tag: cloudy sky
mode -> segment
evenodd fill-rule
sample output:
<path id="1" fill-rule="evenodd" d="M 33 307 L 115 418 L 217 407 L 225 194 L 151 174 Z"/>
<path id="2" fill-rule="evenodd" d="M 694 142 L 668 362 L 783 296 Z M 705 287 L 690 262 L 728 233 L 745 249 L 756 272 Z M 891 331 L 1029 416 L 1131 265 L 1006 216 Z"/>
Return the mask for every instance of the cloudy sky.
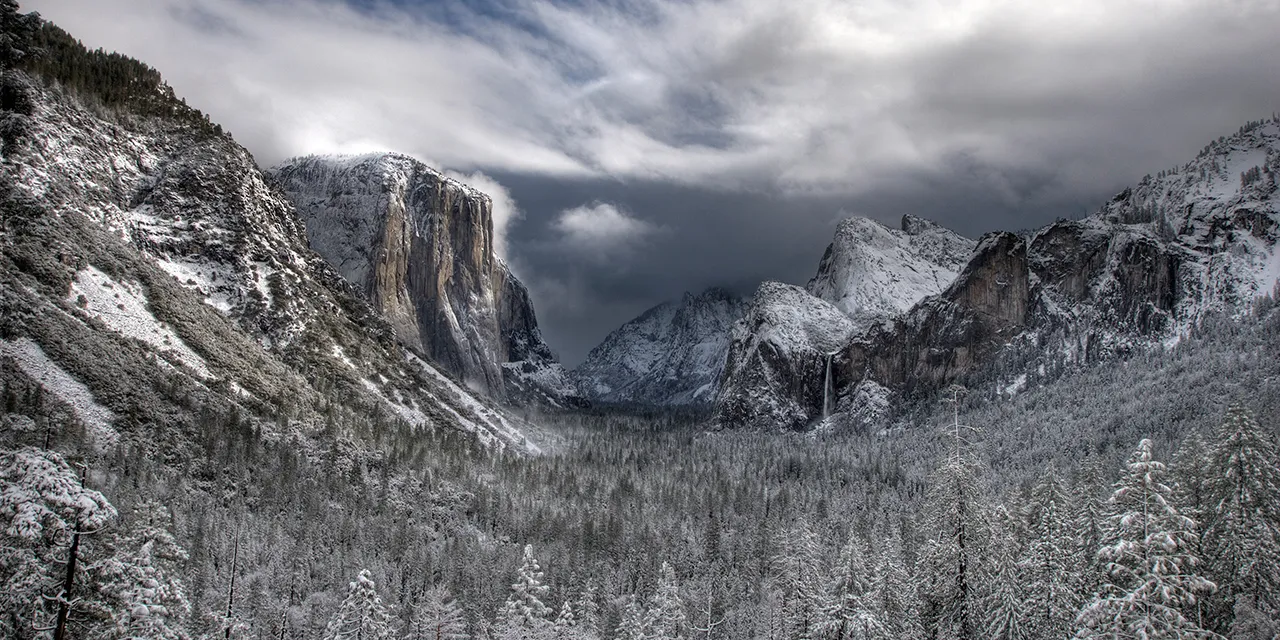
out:
<path id="1" fill-rule="evenodd" d="M 1280 0 L 524 0 L 24 0 L 23 8 L 40 12 L 92 46 L 122 51 L 157 67 L 181 95 L 229 129 L 266 166 L 303 153 L 399 150 L 459 174 L 496 197 L 508 260 L 532 291 L 547 340 L 572 366 L 609 331 L 653 304 L 716 284 L 749 293 L 762 278 L 802 283 L 811 275 L 839 217 L 863 215 L 892 223 L 909 211 L 975 236 L 989 230 L 1026 228 L 1093 210 L 1103 199 L 1144 175 L 1190 160 L 1207 141 L 1280 109 Z"/>

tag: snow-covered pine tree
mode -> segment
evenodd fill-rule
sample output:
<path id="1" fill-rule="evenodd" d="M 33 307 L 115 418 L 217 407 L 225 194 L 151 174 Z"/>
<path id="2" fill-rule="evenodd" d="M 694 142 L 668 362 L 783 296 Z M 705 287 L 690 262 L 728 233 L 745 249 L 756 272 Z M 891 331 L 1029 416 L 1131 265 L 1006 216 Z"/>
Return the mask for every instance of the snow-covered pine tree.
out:
<path id="1" fill-rule="evenodd" d="M 1210 612 L 1216 632 L 1228 632 L 1239 598 L 1247 599 L 1246 607 L 1266 617 L 1280 620 L 1280 453 L 1274 440 L 1264 431 L 1250 412 L 1234 405 L 1216 432 L 1208 454 L 1207 468 L 1214 470 L 1204 480 L 1205 497 L 1203 547 L 1207 574 L 1217 582 L 1219 592 L 1210 599 Z"/>
<path id="2" fill-rule="evenodd" d="M 851 530 L 837 562 L 834 576 L 828 584 L 822 619 L 818 627 L 820 637 L 859 640 L 885 637 L 886 631 L 875 611 L 875 605 L 879 599 L 871 573 L 869 548 L 864 538 Z"/>
<path id="3" fill-rule="evenodd" d="M 668 562 L 663 562 L 659 571 L 658 584 L 653 595 L 646 615 L 649 638 L 668 640 L 682 640 L 685 636 L 687 621 L 678 580 L 673 567 Z"/>
<path id="4" fill-rule="evenodd" d="M 775 546 L 778 550 L 772 560 L 777 584 L 782 593 L 783 622 L 788 638 L 809 638 L 820 624 L 824 600 L 824 585 L 825 581 L 820 543 L 806 519 L 801 517 L 790 527 L 782 532 Z"/>
<path id="5" fill-rule="evenodd" d="M 648 631 L 646 611 L 637 598 L 632 594 L 623 608 L 619 625 L 614 636 L 616 640 L 650 640 Z"/>
<path id="6" fill-rule="evenodd" d="M 7 637 L 27 637 L 36 628 L 56 632 L 60 626 L 64 638 L 69 622 L 90 613 L 100 621 L 111 614 L 98 594 L 89 592 L 84 574 L 85 558 L 92 557 L 90 534 L 101 529 L 117 517 L 116 510 L 101 493 L 84 487 L 81 477 L 62 456 L 54 452 L 29 447 L 0 453 L 0 545 L 0 635 Z"/>
<path id="7" fill-rule="evenodd" d="M 187 637 L 186 622 L 191 610 L 180 575 L 182 565 L 189 556 L 170 532 L 171 515 L 168 509 L 158 502 L 144 501 L 133 508 L 126 530 L 112 538 L 113 556 L 94 563 L 88 569 L 104 598 L 111 603 L 113 616 L 96 635 L 104 640 L 143 638 L 159 640 L 179 640 Z"/>
<path id="8" fill-rule="evenodd" d="M 1030 529 L 1030 538 L 1020 560 L 1020 568 L 1025 580 L 1026 631 L 1034 638 L 1063 638 L 1070 635 L 1075 618 L 1081 604 L 1078 596 L 1081 569 L 1076 545 L 1068 518 L 1071 508 L 1070 500 L 1055 471 L 1050 468 L 1032 490 L 1027 512 Z"/>
<path id="9" fill-rule="evenodd" d="M 574 604 L 576 630 L 580 640 L 600 640 L 603 636 L 603 631 L 600 616 L 599 608 L 594 585 L 590 581 Z"/>
<path id="10" fill-rule="evenodd" d="M 1074 557 L 1078 563 L 1075 601 L 1081 603 L 1091 600 L 1104 583 L 1106 572 L 1098 555 L 1102 542 L 1107 510 L 1106 502 L 1109 498 L 1110 492 L 1100 460 L 1095 456 L 1089 458 L 1082 464 L 1080 472 L 1077 476 L 1075 506 L 1071 518 Z M 1071 621 L 1074 625 L 1074 613 Z"/>
<path id="11" fill-rule="evenodd" d="M 375 584 L 368 570 L 362 570 L 354 581 L 349 583 L 348 594 L 338 610 L 330 620 L 324 634 L 324 640 L 391 640 L 395 635 L 390 615 L 377 592 Z"/>
<path id="12" fill-rule="evenodd" d="M 1022 555 L 1017 534 L 1018 528 L 1016 520 L 1003 505 L 998 505 L 993 511 L 994 524 L 991 537 L 989 558 L 991 583 L 985 590 L 981 608 L 987 621 L 983 637 L 992 640 L 1026 640 L 1033 637 L 1058 637 L 1054 636 L 1033 636 L 1026 622 L 1029 611 L 1027 599 L 1028 594 L 1019 560 Z"/>
<path id="13" fill-rule="evenodd" d="M 1164 483 L 1165 465 L 1153 459 L 1151 441 L 1144 438 L 1126 463 L 1123 477 L 1117 484 L 1109 503 L 1111 509 L 1099 554 L 1107 570 L 1106 583 L 1094 599 L 1083 607 L 1077 618 L 1077 639 L 1138 639 L 1145 640 L 1211 638 L 1216 634 L 1203 629 L 1183 612 L 1214 589 L 1213 583 L 1197 573 L 1199 561 L 1191 552 L 1195 537 L 1193 520 L 1180 514 L 1172 501 L 1172 489 Z"/>
<path id="14" fill-rule="evenodd" d="M 495 634 L 499 640 L 533 640 L 546 637 L 550 632 L 552 624 L 551 617 L 552 611 L 544 602 L 551 589 L 542 583 L 544 575 L 530 545 L 525 545 L 523 552 L 522 563 L 518 570 L 516 581 L 511 586 L 511 594 L 499 612 L 495 624 Z"/>
<path id="15" fill-rule="evenodd" d="M 901 640 L 918 640 L 924 636 L 919 613 L 918 591 L 908 571 L 903 557 L 901 532 L 894 526 L 880 546 L 876 559 L 873 593 L 876 599 L 872 610 L 886 629 L 886 637 Z"/>
<path id="16" fill-rule="evenodd" d="M 979 484 L 980 468 L 972 453 L 968 435 L 974 430 L 958 422 L 959 397 L 964 390 L 956 388 L 953 399 L 957 412 L 954 422 L 948 429 L 951 450 L 943 463 L 931 477 L 921 520 L 922 532 L 926 538 L 917 572 L 923 579 L 920 584 L 921 618 L 927 636 L 947 640 L 977 640 L 985 627 L 980 607 L 981 587 L 989 579 L 984 561 L 987 556 L 987 532 L 985 524 L 988 509 Z"/>
<path id="17" fill-rule="evenodd" d="M 425 590 L 414 607 L 410 637 L 414 640 L 464 640 L 468 638 L 464 613 L 451 593 L 443 585 L 435 585 Z"/>
<path id="18" fill-rule="evenodd" d="M 571 600 L 565 600 L 556 617 L 553 623 L 551 636 L 556 640 L 576 640 L 579 638 L 577 625 L 577 620 Z"/>

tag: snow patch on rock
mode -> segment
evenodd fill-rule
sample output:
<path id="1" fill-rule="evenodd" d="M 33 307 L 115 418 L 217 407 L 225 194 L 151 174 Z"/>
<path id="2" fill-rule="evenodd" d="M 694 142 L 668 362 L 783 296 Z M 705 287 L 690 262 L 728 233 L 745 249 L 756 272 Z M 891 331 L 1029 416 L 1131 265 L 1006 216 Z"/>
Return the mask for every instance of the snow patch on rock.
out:
<path id="1" fill-rule="evenodd" d="M 171 354 L 202 378 L 209 380 L 212 376 L 205 360 L 191 349 L 168 325 L 160 321 L 150 312 L 146 295 L 139 284 L 119 282 L 91 265 L 78 271 L 66 301 L 79 307 L 117 333 L 149 344 L 159 352 Z"/>

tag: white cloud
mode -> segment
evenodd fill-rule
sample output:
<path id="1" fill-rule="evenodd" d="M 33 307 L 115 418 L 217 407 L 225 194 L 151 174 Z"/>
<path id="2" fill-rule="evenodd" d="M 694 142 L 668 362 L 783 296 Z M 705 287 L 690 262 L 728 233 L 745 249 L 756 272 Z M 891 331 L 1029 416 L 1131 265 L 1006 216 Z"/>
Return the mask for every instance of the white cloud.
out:
<path id="1" fill-rule="evenodd" d="M 360 11 L 336 0 L 28 0 L 23 7 L 38 10 L 93 46 L 122 50 L 159 68 L 182 94 L 232 131 L 268 164 L 296 153 L 392 148 L 460 170 L 656 180 L 731 189 L 772 189 L 853 194 L 911 177 L 953 172 L 956 161 L 988 167 L 991 174 L 1033 170 L 1060 175 L 1058 189 L 1094 188 L 1135 163 L 1150 171 L 1173 162 L 1248 119 L 1267 115 L 1279 104 L 1280 6 L 1272 0 L 1089 0 L 1052 3 L 1011 0 L 630 0 L 619 4 L 513 0 L 501 4 L 506 22 L 450 2 L 403 9 L 389 3 Z"/>
<path id="2" fill-rule="evenodd" d="M 657 230 L 654 225 L 629 215 L 613 204 L 597 202 L 562 211 L 551 225 L 561 234 L 563 245 L 582 254 L 605 258 L 628 251 Z"/>

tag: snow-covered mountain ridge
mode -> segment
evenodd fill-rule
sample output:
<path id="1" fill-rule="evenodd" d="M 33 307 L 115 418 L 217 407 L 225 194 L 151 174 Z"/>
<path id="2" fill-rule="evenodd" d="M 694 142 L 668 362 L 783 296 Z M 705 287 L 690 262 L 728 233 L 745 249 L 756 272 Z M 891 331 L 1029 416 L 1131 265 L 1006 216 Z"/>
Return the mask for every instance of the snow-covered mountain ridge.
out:
<path id="1" fill-rule="evenodd" d="M 811 294 L 835 305 L 862 328 L 877 320 L 905 312 L 921 299 L 939 293 L 954 279 L 970 256 L 976 243 L 930 221 L 908 215 L 902 218 L 900 229 L 892 229 L 869 218 L 855 217 L 840 222 L 833 240 L 825 252 L 816 275 L 805 287 Z"/>
<path id="2" fill-rule="evenodd" d="M 907 214 L 896 230 L 868 218 L 855 217 L 841 221 L 814 277 L 804 289 L 771 282 L 762 283 L 744 320 L 734 327 L 725 369 L 716 402 L 718 424 L 790 429 L 802 428 L 826 413 L 834 405 L 831 360 L 851 336 L 898 317 L 921 300 L 944 290 L 958 276 L 976 243 L 930 221 Z M 881 389 L 866 386 L 864 390 L 879 399 L 885 395 Z"/>
<path id="3" fill-rule="evenodd" d="M 421 351 L 473 387 L 505 401 L 565 406 L 578 402 L 577 393 L 541 336 L 527 290 L 495 253 L 491 198 L 477 190 L 449 178 L 419 161 L 403 154 L 381 153 L 358 156 L 314 156 L 289 160 L 273 169 L 271 174 L 304 219 L 310 245 L 352 283 L 392 325 L 400 342 Z"/>
<path id="4" fill-rule="evenodd" d="M 1051 223 L 1025 238 L 1003 231 L 984 236 L 957 277 L 938 293 L 922 299 L 906 313 L 855 331 L 835 356 L 830 377 L 811 374 L 826 367 L 822 353 L 807 353 L 803 363 L 788 363 L 787 368 L 811 372 L 799 379 L 745 388 L 727 384 L 717 407 L 720 425 L 803 428 L 822 418 L 832 392 L 839 414 L 864 414 L 868 397 L 886 407 L 956 382 L 986 388 L 991 383 L 1011 388 L 1057 375 L 1064 369 L 1174 343 L 1204 319 L 1216 315 L 1237 316 L 1248 312 L 1256 298 L 1275 290 L 1280 272 L 1280 206 L 1275 173 L 1280 164 L 1280 120 L 1255 122 L 1209 145 L 1192 161 L 1127 188 L 1085 220 Z M 786 406 L 786 420 L 768 410 Z"/>
<path id="5" fill-rule="evenodd" d="M 573 372 L 573 377 L 585 396 L 596 402 L 658 406 L 708 405 L 714 400 L 728 348 L 730 327 L 745 314 L 748 301 L 722 289 L 713 288 L 696 295 L 687 292 L 679 302 L 669 302 L 653 307 L 608 335 Z"/>

